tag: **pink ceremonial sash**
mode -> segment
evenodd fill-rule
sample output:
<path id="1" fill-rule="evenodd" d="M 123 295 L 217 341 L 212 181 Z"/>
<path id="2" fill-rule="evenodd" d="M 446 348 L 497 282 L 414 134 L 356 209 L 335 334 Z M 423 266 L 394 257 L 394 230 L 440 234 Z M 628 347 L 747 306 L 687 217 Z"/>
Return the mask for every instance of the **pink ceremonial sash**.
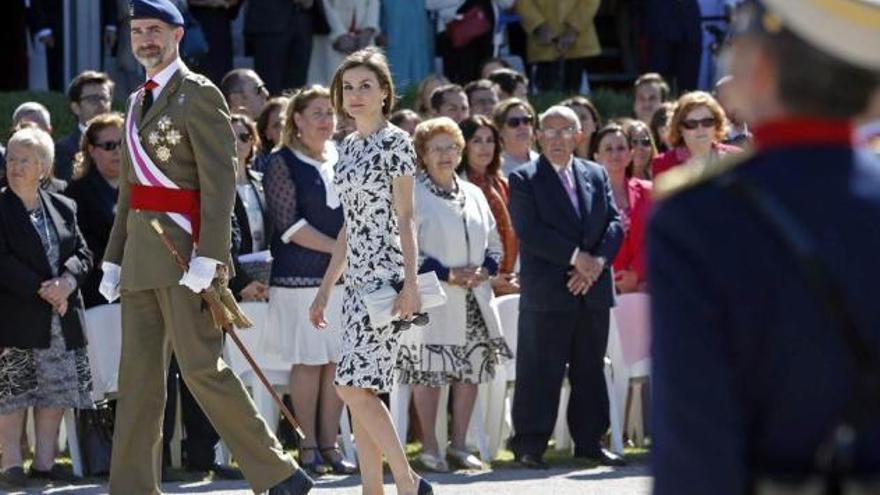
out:
<path id="1" fill-rule="evenodd" d="M 143 96 L 144 90 L 142 88 L 137 97 L 133 98 L 128 112 L 126 124 L 126 145 L 138 183 L 145 186 L 160 187 L 171 189 L 182 189 L 163 173 L 163 172 L 152 160 L 143 148 L 135 121 L 134 115 L 137 110 L 137 104 Z M 192 221 L 189 216 L 177 213 L 167 212 L 168 217 L 189 234 L 193 235 Z"/>

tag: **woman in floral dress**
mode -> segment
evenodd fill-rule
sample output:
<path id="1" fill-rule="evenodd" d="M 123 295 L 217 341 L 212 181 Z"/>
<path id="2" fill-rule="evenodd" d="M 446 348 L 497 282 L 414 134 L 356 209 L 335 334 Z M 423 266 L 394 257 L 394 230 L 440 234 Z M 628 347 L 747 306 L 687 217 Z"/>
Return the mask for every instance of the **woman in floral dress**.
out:
<path id="1" fill-rule="evenodd" d="M 398 325 L 375 326 L 371 324 L 363 296 L 387 284 L 403 281 L 403 286 L 392 310 L 400 320 L 409 320 L 420 308 L 416 274 L 417 256 L 413 218 L 413 175 L 415 171 L 415 155 L 408 133 L 386 122 L 395 101 L 394 88 L 387 62 L 380 51 L 368 48 L 349 55 L 338 69 L 331 84 L 331 98 L 338 113 L 352 115 L 357 129 L 342 141 L 334 181 L 344 212 L 345 225 L 338 236 L 329 266 L 310 310 L 310 320 L 319 328 L 326 326 L 324 311 L 334 284 L 345 273 L 342 344 L 335 381 L 338 393 L 351 410 L 364 494 L 383 494 L 382 455 L 387 457 L 399 495 L 427 495 L 433 493 L 431 486 L 412 472 L 393 426 L 389 412 L 376 393 L 391 391 L 399 342 Z"/>

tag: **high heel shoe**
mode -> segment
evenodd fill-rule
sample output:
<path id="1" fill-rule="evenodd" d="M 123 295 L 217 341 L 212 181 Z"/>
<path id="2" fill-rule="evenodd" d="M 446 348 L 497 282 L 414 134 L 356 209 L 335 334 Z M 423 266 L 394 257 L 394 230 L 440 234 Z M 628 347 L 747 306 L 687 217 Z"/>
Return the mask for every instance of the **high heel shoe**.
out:
<path id="1" fill-rule="evenodd" d="M 352 463 L 345 460 L 337 446 L 332 446 L 334 447 L 319 448 L 322 457 L 330 466 L 335 474 L 354 474 L 357 470 L 357 466 Z M 324 453 L 331 453 L 332 455 L 325 456 Z"/>
<path id="2" fill-rule="evenodd" d="M 310 473 L 318 476 L 328 474 L 332 469 L 331 467 L 325 464 L 323 459 L 321 456 L 317 447 L 300 447 L 300 463 L 301 467 Z M 313 456 L 314 456 L 310 462 L 305 462 L 303 459 L 305 452 L 313 452 Z"/>
<path id="3" fill-rule="evenodd" d="M 432 485 L 425 479 L 420 477 L 418 481 L 417 488 L 417 495 L 432 495 L 434 494 Z"/>
<path id="4" fill-rule="evenodd" d="M 435 455 L 423 452 L 419 455 L 418 459 L 427 470 L 440 473 L 445 473 L 450 471 L 449 467 L 445 460 Z"/>

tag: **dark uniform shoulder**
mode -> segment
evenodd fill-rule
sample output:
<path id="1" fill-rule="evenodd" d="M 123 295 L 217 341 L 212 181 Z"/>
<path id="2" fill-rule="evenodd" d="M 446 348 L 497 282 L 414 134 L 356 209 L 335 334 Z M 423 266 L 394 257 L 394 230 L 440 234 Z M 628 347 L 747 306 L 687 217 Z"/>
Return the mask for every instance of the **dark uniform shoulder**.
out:
<path id="1" fill-rule="evenodd" d="M 750 148 L 742 152 L 729 154 L 717 161 L 709 163 L 703 162 L 689 162 L 681 166 L 672 169 L 656 178 L 654 182 L 653 197 L 657 202 L 677 195 L 686 191 L 701 187 L 749 162 L 755 156 L 755 152 Z"/>

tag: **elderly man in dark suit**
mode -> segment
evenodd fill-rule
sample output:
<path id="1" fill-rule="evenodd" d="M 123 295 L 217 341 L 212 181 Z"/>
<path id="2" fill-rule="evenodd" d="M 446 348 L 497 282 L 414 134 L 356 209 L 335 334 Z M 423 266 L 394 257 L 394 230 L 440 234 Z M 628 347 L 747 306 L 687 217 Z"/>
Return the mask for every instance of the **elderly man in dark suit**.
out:
<path id="1" fill-rule="evenodd" d="M 620 247 L 624 232 L 607 175 L 600 165 L 574 157 L 574 149 L 583 137 L 577 115 L 568 107 L 554 106 L 541 115 L 538 136 L 543 152 L 539 158 L 515 170 L 510 176 L 510 212 L 521 246 L 521 288 L 516 385 L 513 408 L 514 436 L 510 445 L 518 461 L 529 468 L 545 468 L 542 456 L 555 423 L 561 385 L 567 373 L 572 389 L 567 415 L 576 448 L 575 455 L 609 465 L 622 464 L 622 459 L 601 448 L 599 442 L 609 425 L 607 390 L 604 383 L 603 366 L 609 327 L 609 309 L 614 303 L 611 261 Z"/>
<path id="2" fill-rule="evenodd" d="M 80 150 L 80 140 L 88 121 L 93 117 L 110 111 L 114 88 L 114 83 L 106 73 L 88 70 L 77 75 L 71 82 L 68 88 L 68 96 L 70 109 L 77 119 L 77 127 L 69 134 L 57 140 L 55 144 L 55 177 L 69 182 L 73 175 L 73 164 L 76 153 Z"/>

